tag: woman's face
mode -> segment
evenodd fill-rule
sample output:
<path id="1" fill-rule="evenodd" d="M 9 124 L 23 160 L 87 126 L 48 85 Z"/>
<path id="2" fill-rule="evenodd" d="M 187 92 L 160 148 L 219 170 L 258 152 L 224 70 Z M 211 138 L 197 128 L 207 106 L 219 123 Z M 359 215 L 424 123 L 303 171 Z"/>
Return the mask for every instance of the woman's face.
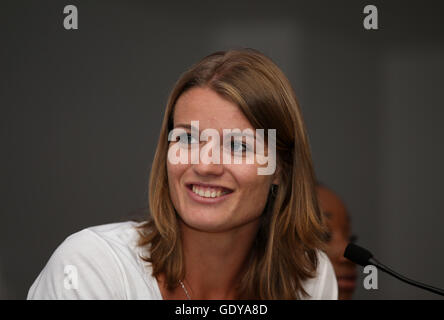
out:
<path id="1" fill-rule="evenodd" d="M 168 179 L 170 195 L 174 206 L 183 223 L 190 228 L 207 232 L 221 232 L 258 226 L 261 214 L 265 206 L 271 183 L 278 183 L 273 175 L 258 175 L 257 170 L 260 165 L 256 162 L 248 165 L 244 158 L 241 164 L 236 164 L 232 158 L 231 164 L 223 164 L 223 151 L 221 146 L 219 164 L 211 163 L 206 165 L 200 158 L 198 164 L 183 163 L 173 164 L 167 160 Z M 183 128 L 191 135 L 190 125 L 192 121 L 199 121 L 199 133 L 206 129 L 212 128 L 219 132 L 220 145 L 224 145 L 223 134 L 224 129 L 238 129 L 243 130 L 248 128 L 254 131 L 253 127 L 236 105 L 220 96 L 209 88 L 195 87 L 182 94 L 176 102 L 174 113 L 174 128 Z M 243 144 L 238 144 L 234 146 L 237 150 L 252 147 L 244 144 L 248 141 L 243 138 Z M 198 142 L 201 150 L 207 144 L 211 142 L 211 137 L 209 142 L 205 141 Z M 170 148 L 175 144 L 181 142 L 170 142 Z"/>

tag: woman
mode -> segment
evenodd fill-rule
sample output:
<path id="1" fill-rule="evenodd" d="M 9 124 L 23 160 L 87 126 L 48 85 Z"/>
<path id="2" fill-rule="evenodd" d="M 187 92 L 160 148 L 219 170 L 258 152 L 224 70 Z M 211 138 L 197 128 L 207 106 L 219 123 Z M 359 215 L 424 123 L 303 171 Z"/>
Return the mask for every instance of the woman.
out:
<path id="1" fill-rule="evenodd" d="M 29 291 L 28 298 L 171 299 L 337 299 L 337 284 L 331 264 L 323 251 L 324 228 L 317 202 L 309 146 L 301 114 L 289 81 L 272 61 L 257 51 L 248 49 L 215 53 L 203 59 L 180 77 L 169 97 L 150 178 L 149 198 L 150 216 L 147 222 L 139 224 L 129 222 L 88 228 L 68 238 L 56 251 Z M 251 140 L 248 135 L 226 136 L 230 129 L 237 129 L 243 133 L 257 132 Z M 62 272 L 66 265 L 71 266 L 66 273 Z"/>

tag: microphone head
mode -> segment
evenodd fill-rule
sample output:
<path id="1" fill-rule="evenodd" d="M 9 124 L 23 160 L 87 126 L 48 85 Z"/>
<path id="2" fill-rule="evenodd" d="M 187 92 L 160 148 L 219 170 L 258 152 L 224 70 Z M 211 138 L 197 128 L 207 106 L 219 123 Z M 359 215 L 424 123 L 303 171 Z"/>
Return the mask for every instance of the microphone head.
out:
<path id="1" fill-rule="evenodd" d="M 371 252 L 355 244 L 351 243 L 349 243 L 346 248 L 344 253 L 344 257 L 355 263 L 359 265 L 364 266 L 371 264 L 369 261 L 373 256 Z"/>

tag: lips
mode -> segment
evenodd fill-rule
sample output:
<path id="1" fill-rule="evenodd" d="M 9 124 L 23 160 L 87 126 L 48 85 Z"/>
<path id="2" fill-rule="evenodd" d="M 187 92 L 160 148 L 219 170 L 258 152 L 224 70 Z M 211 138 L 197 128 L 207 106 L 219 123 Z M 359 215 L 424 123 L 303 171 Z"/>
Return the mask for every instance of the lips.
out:
<path id="1" fill-rule="evenodd" d="M 231 193 L 233 192 L 233 190 L 229 188 L 223 186 L 211 184 L 194 182 L 186 184 L 187 189 L 189 190 L 196 195 L 203 198 L 218 198 Z"/>
<path id="2" fill-rule="evenodd" d="M 356 275 L 352 274 L 349 275 L 337 276 L 338 287 L 343 290 L 354 290 L 356 286 L 356 279 L 357 279 Z"/>

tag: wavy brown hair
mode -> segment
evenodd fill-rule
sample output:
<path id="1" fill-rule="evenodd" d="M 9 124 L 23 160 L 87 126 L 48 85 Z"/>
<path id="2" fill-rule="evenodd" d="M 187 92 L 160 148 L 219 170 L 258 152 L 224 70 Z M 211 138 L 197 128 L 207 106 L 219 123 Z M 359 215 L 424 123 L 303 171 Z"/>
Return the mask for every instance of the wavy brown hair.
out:
<path id="1" fill-rule="evenodd" d="M 279 68 L 268 58 L 259 52 L 251 49 L 244 49 L 212 53 L 193 66 L 180 77 L 173 89 L 168 100 L 150 176 L 149 187 L 149 202 L 150 218 L 139 228 L 140 238 L 139 245 L 147 248 L 147 254 L 142 258 L 152 264 L 153 276 L 164 275 L 167 288 L 172 289 L 178 286 L 179 280 L 183 280 L 185 272 L 178 217 L 169 194 L 167 170 L 168 134 L 173 128 L 173 117 L 176 101 L 185 91 L 195 87 L 206 87 L 212 89 L 222 97 L 237 105 L 255 129 L 276 129 L 276 145 L 277 171 L 280 181 L 279 186 L 269 196 L 261 217 L 262 221 L 247 261 L 247 267 L 238 288 L 238 298 L 259 299 L 297 299 L 306 296 L 302 282 L 314 276 L 318 262 L 317 250 L 323 249 L 323 238 L 325 231 L 316 196 L 311 154 L 305 127 L 295 94 L 288 80 Z"/>

